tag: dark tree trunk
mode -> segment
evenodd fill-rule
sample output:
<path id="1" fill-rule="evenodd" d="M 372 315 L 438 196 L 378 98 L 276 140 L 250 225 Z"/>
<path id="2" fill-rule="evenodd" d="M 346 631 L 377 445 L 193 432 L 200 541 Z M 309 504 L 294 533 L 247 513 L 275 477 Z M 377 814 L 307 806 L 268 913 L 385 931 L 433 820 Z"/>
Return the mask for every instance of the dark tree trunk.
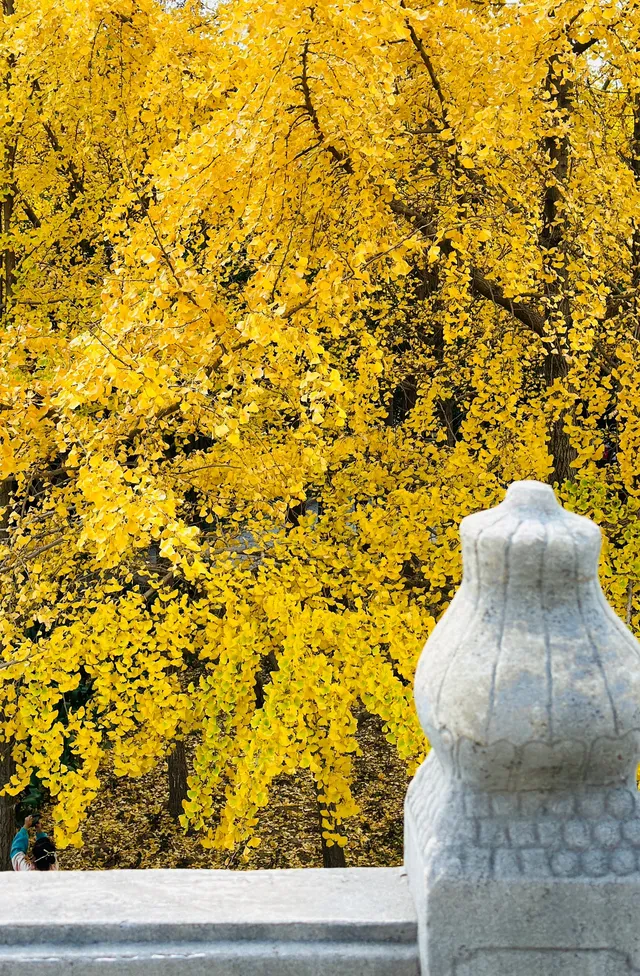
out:
<path id="1" fill-rule="evenodd" d="M 396 427 L 404 421 L 414 407 L 417 401 L 417 382 L 415 376 L 411 375 L 400 382 L 393 392 L 388 411 L 387 426 Z"/>
<path id="2" fill-rule="evenodd" d="M 327 846 L 326 840 L 322 836 L 322 846 L 323 868 L 342 868 L 346 867 L 346 863 L 344 849 L 335 844 L 331 847 Z"/>
<path id="3" fill-rule="evenodd" d="M 4 871 L 11 870 L 11 866 L 9 856 L 11 844 L 16 829 L 15 814 L 15 797 L 6 795 L 0 797 L 0 870 Z M 8 535 L 8 527 L 9 505 L 14 484 L 13 479 L 8 478 L 0 482 L 0 509 L 4 509 L 4 514 L 0 514 L 0 543 L 6 543 Z M 14 770 L 12 754 L 13 742 L 0 741 L 0 788 L 5 786 L 12 777 Z M 0 737 L 3 733 L 4 717 L 0 709 Z"/>
<path id="4" fill-rule="evenodd" d="M 262 709 L 264 706 L 264 679 L 261 673 L 259 671 L 255 677 L 254 687 L 255 703 L 256 709 Z"/>
<path id="5" fill-rule="evenodd" d="M 553 460 L 553 468 L 551 478 L 552 482 L 560 486 L 566 481 L 573 477 L 572 465 L 577 455 L 575 448 L 571 445 L 569 437 L 564 427 L 567 416 L 566 410 L 558 419 L 553 422 L 550 429 L 549 450 Z"/>
<path id="6" fill-rule="evenodd" d="M 454 398 L 450 396 L 445 398 L 438 398 L 436 404 L 442 421 L 445 427 L 447 447 L 455 448 L 457 442 L 456 429 L 456 406 Z M 442 311 L 442 301 L 438 298 L 433 309 L 434 319 L 432 339 L 433 343 L 433 350 L 438 372 L 441 372 L 444 365 L 445 353 L 444 328 L 440 315 Z M 439 273 L 435 270 L 425 272 L 425 294 L 434 294 L 440 285 Z"/>
<path id="7" fill-rule="evenodd" d="M 187 781 L 188 771 L 184 741 L 180 740 L 175 744 L 175 748 L 168 756 L 169 807 L 170 815 L 176 820 L 183 812 L 183 803 L 187 797 L 188 785 Z"/>
<path id="8" fill-rule="evenodd" d="M 320 831 L 322 855 L 324 868 L 342 868 L 346 867 L 345 853 L 343 848 L 334 843 L 332 846 L 328 846 L 327 842 L 323 835 L 324 829 L 322 822 L 326 812 L 326 807 L 318 798 L 318 819 Z M 316 795 L 321 791 L 316 786 Z"/>
<path id="9" fill-rule="evenodd" d="M 568 333 L 573 323 L 569 295 L 569 281 L 567 267 L 566 218 L 564 192 L 568 180 L 571 148 L 569 132 L 565 131 L 561 135 L 553 134 L 543 140 L 544 149 L 553 175 L 549 181 L 544 195 L 540 239 L 544 267 L 553 280 L 549 284 L 548 293 L 552 303 L 546 318 L 559 315 L 563 324 L 563 332 Z M 577 454 L 564 427 L 571 411 L 567 408 L 549 427 L 549 451 L 553 460 L 552 481 L 561 484 L 572 477 L 572 466 Z M 549 99 L 555 99 L 557 112 L 568 121 L 573 109 L 573 84 L 569 67 L 554 57 L 549 62 L 546 86 Z M 568 365 L 560 349 L 551 347 L 546 353 L 543 366 L 544 384 L 549 390 L 557 379 L 566 381 L 569 371 Z M 561 270 L 554 269 L 554 261 L 564 256 L 564 265 Z"/>
<path id="10" fill-rule="evenodd" d="M 563 412 L 558 419 L 552 422 L 549 433 L 549 450 L 553 460 L 552 481 L 561 484 L 572 477 L 572 465 L 577 455 L 564 428 L 567 412 Z M 549 351 L 545 356 L 544 367 L 545 386 L 551 387 L 557 378 L 564 380 L 568 373 L 568 366 L 563 356 Z"/>
<path id="11" fill-rule="evenodd" d="M 9 856 L 12 841 L 16 831 L 15 808 L 15 797 L 5 795 L 0 797 L 0 871 L 11 871 L 11 865 Z M 11 742 L 1 742 L 0 747 L 0 784 L 4 786 L 10 779 L 14 771 Z"/>
<path id="12" fill-rule="evenodd" d="M 274 672 L 278 670 L 278 663 L 274 652 L 270 651 L 266 656 L 261 659 L 260 667 L 255 676 L 254 690 L 255 696 L 255 708 L 259 709 L 264 707 L 265 695 L 264 688 L 270 681 L 270 675 Z"/>

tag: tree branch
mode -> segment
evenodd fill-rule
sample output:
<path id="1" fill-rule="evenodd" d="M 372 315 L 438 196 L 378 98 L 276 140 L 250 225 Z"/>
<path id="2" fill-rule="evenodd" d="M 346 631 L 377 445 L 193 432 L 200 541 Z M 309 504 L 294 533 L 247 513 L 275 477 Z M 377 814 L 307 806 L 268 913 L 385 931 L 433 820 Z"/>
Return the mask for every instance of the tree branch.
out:
<path id="1" fill-rule="evenodd" d="M 300 82 L 300 88 L 303 94 L 305 111 L 311 122 L 316 133 L 318 143 L 325 151 L 329 153 L 342 170 L 349 175 L 353 174 L 352 164 L 348 156 L 341 152 L 334 146 L 326 141 L 324 133 L 320 125 L 319 119 L 311 97 L 308 76 L 308 66 L 309 40 L 307 39 L 303 45 L 302 54 L 302 72 Z"/>
<path id="2" fill-rule="evenodd" d="M 598 42 L 599 38 L 593 37 L 587 41 L 581 42 L 576 42 L 578 41 L 571 42 L 572 49 L 575 54 L 579 55 L 585 52 Z"/>
<path id="3" fill-rule="evenodd" d="M 448 127 L 446 103 L 443 92 L 429 56 L 423 43 L 408 18 L 405 22 L 411 38 L 411 40 L 426 68 L 433 87 L 439 100 L 443 122 Z M 404 0 L 402 0 L 401 6 L 406 9 Z"/>
<path id="4" fill-rule="evenodd" d="M 535 334 L 541 337 L 544 333 L 544 317 L 535 307 L 504 296 L 502 288 L 494 282 L 488 279 L 477 270 L 471 268 L 471 282 L 474 293 L 479 296 L 490 300 L 499 307 L 509 312 L 518 320 L 533 330 Z"/>
<path id="5" fill-rule="evenodd" d="M 503 287 L 488 278 L 478 268 L 470 267 L 471 284 L 474 295 L 491 301 L 497 306 L 511 313 L 513 317 L 524 324 L 540 337 L 544 334 L 544 315 L 533 305 L 504 296 Z M 390 205 L 393 212 L 402 216 L 413 223 L 417 230 L 428 236 L 433 238 L 436 224 L 434 216 L 430 216 L 394 198 Z M 442 255 L 449 256 L 453 251 L 453 243 L 445 238 L 439 245 Z"/>
<path id="6" fill-rule="evenodd" d="M 453 132 L 450 122 L 445 96 L 434 68 L 433 63 L 426 49 L 422 40 L 418 35 L 408 17 L 405 21 L 411 40 L 426 69 L 440 106 L 441 125 Z M 446 142 L 447 147 L 451 149 L 455 149 L 456 157 L 458 149 L 455 138 L 452 134 Z M 407 10 L 405 0 L 401 0 L 401 7 Z"/>
<path id="7" fill-rule="evenodd" d="M 41 226 L 41 221 L 31 206 L 25 198 L 19 195 L 18 201 L 21 205 L 29 221 L 34 229 L 39 229 Z"/>
<path id="8" fill-rule="evenodd" d="M 63 166 L 70 180 L 68 195 L 70 203 L 74 203 L 78 196 L 84 193 L 84 186 L 83 181 L 76 169 L 74 162 L 65 156 Z M 43 121 L 43 125 L 51 146 L 57 154 L 63 155 L 62 147 L 54 131 L 51 126 L 47 121 Z"/>
<path id="9" fill-rule="evenodd" d="M 19 553 L 12 563 L 6 564 L 0 564 L 0 573 L 4 572 L 8 572 L 42 554 L 67 542 L 67 536 L 61 536 L 44 545 L 29 551 Z"/>

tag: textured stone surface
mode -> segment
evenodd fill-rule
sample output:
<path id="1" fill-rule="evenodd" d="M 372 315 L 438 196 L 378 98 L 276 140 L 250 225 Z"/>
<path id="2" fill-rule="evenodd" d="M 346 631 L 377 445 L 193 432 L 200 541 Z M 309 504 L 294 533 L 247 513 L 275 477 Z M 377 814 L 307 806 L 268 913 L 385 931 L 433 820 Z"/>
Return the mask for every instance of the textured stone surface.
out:
<path id="1" fill-rule="evenodd" d="M 524 481 L 511 486 L 503 503 L 494 510 L 467 517 L 462 524 L 464 578 L 456 597 L 428 641 L 418 665 L 415 690 L 417 711 L 434 748 L 409 787 L 405 808 L 405 862 L 418 913 L 420 955 L 423 976 L 555 976 L 609 976 L 640 972 L 640 929 L 636 918 L 640 897 L 640 804 L 635 782 L 640 726 L 640 645 L 604 601 L 597 577 L 600 532 L 591 522 L 561 510 L 549 486 Z"/>
<path id="2" fill-rule="evenodd" d="M 158 976 L 286 976 L 418 976 L 415 911 L 402 869 L 353 869 L 237 872 L 184 870 L 4 874 L 0 891 L 0 976 L 24 976 L 25 972 L 58 976 L 69 973 L 99 973 Z"/>
<path id="3" fill-rule="evenodd" d="M 408 792 L 405 814 L 410 817 L 419 849 L 425 850 L 432 840 L 438 841 L 442 857 L 459 862 L 463 869 L 471 866 L 484 877 L 592 877 L 637 875 L 640 881 L 640 795 L 636 790 L 616 788 L 592 789 L 579 793 L 553 793 L 541 791 L 507 794 L 491 794 L 465 789 L 458 781 L 447 779 L 434 752 L 419 771 Z"/>
<path id="4" fill-rule="evenodd" d="M 596 574 L 601 531 L 588 520 L 560 508 L 550 487 L 532 481 L 512 484 L 503 503 L 495 509 L 466 517 L 461 524 L 464 574 L 460 589 L 430 638 L 417 668 L 415 689 L 416 705 L 422 724 L 442 763 L 454 776 L 478 788 L 507 791 L 625 783 L 637 757 L 640 738 L 640 646 L 606 603 Z"/>
<path id="5" fill-rule="evenodd" d="M 542 976 L 549 971 L 549 964 L 554 965 L 549 950 L 519 949 L 521 950 L 478 950 L 457 961 L 454 968 L 455 976 L 475 976 L 482 972 L 491 973 L 491 976 Z M 560 956 L 563 976 L 626 976 L 632 971 L 624 954 L 604 949 L 593 950 L 565 950 Z"/>
<path id="6" fill-rule="evenodd" d="M 469 976 L 493 976 L 507 972 L 512 976 L 567 976 L 582 976 L 586 973 L 595 976 L 638 976 L 640 965 L 638 954 L 638 886 L 619 879 L 594 883 L 580 880 L 542 881 L 522 880 L 515 885 L 507 880 L 462 880 L 441 876 L 432 880 L 425 942 L 430 973 L 465 974 Z M 510 971 L 506 961 L 514 965 Z"/>

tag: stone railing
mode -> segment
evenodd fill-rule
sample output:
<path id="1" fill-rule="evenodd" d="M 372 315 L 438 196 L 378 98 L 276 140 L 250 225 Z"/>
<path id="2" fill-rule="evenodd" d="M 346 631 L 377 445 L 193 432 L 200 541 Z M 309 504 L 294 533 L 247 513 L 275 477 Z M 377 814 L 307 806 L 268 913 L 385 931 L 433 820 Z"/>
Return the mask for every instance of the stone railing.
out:
<path id="1" fill-rule="evenodd" d="M 596 573 L 601 534 L 595 525 L 560 508 L 549 486 L 519 481 L 496 509 L 470 516 L 462 524 L 464 578 L 457 595 L 425 647 L 416 674 L 416 707 L 433 749 L 410 786 L 405 804 L 405 868 L 244 872 L 207 871 L 79 872 L 3 875 L 0 896 L 0 976 L 118 973 L 133 976 L 419 976 L 625 976 L 640 972 L 640 814 L 635 779 L 640 743 L 640 646 L 604 600 Z"/>

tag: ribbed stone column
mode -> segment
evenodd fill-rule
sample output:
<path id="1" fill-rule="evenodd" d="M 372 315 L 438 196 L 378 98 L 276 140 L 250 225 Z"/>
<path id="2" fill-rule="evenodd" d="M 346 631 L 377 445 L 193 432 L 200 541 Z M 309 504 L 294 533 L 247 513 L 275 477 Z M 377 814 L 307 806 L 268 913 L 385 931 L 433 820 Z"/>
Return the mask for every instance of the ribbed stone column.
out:
<path id="1" fill-rule="evenodd" d="M 640 645 L 606 602 L 596 576 L 601 533 L 594 523 L 561 509 L 551 488 L 538 482 L 516 482 L 496 509 L 468 516 L 461 524 L 464 582 L 424 648 L 415 677 L 416 709 L 433 749 L 409 788 L 405 810 L 405 864 L 418 912 L 422 976 L 618 976 L 640 971 L 640 810 L 635 780 L 640 740 Z"/>

